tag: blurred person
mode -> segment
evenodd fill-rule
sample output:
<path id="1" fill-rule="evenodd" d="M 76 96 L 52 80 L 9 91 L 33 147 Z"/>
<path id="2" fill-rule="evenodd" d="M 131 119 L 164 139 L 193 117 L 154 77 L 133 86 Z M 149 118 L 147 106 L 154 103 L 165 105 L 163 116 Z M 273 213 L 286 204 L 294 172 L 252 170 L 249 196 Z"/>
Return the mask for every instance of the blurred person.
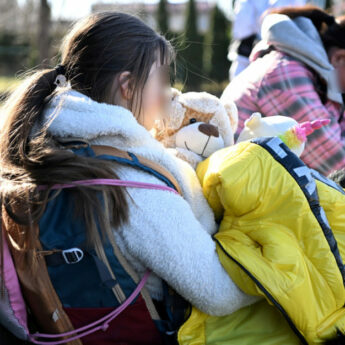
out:
<path id="1" fill-rule="evenodd" d="M 262 16 L 267 10 L 278 7 L 291 6 L 300 6 L 305 5 L 306 0 L 236 0 L 235 3 L 234 14 L 234 18 L 232 26 L 232 42 L 229 49 L 228 59 L 231 61 L 231 65 L 229 73 L 230 80 L 231 80 L 249 65 L 249 57 L 254 45 L 260 38 L 260 29 Z"/>
<path id="2" fill-rule="evenodd" d="M 262 41 L 256 45 L 251 56 L 252 61 L 248 68 L 233 80 L 224 91 L 222 97 L 235 101 L 239 111 L 239 131 L 243 130 L 244 122 L 254 112 L 260 112 L 264 117 L 278 114 L 292 117 L 299 122 L 310 121 L 318 119 L 330 119 L 331 123 L 308 137 L 308 145 L 301 158 L 309 166 L 326 175 L 345 166 L 345 125 L 343 101 L 342 94 L 345 90 L 345 21 L 344 17 L 336 19 L 319 8 L 310 6 L 299 8 L 286 8 L 273 10 L 271 14 L 264 19 L 262 27 Z"/>

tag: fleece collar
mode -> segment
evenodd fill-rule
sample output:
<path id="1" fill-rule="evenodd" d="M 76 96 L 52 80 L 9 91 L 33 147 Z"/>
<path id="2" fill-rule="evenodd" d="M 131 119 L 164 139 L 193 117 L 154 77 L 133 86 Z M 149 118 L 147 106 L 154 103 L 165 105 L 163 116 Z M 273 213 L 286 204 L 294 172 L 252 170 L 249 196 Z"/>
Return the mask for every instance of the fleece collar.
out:
<path id="1" fill-rule="evenodd" d="M 52 98 L 45 108 L 43 115 L 43 122 L 49 124 L 48 132 L 57 137 L 81 137 L 91 142 L 102 137 L 108 137 L 119 138 L 118 142 L 119 146 L 123 147 L 148 146 L 156 146 L 160 143 L 154 141 L 150 133 L 142 126 L 137 121 L 132 113 L 124 107 L 97 102 L 75 90 L 69 89 L 63 91 Z"/>

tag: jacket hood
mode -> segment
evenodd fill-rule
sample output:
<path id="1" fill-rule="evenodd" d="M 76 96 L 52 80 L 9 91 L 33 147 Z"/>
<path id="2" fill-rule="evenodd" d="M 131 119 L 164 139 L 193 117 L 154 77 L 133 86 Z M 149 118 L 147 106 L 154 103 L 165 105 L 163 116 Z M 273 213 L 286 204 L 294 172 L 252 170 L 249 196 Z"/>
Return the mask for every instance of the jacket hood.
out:
<path id="1" fill-rule="evenodd" d="M 309 18 L 302 17 L 298 17 L 292 20 L 288 16 L 280 14 L 272 14 L 265 17 L 263 21 L 261 31 L 262 41 L 257 44 L 252 53 L 251 59 L 254 60 L 266 49 L 270 46 L 274 46 L 279 51 L 286 53 L 304 63 L 316 72 L 320 77 L 326 81 L 327 85 L 327 95 L 329 99 L 342 104 L 342 96 L 339 88 L 335 69 L 329 61 L 327 54 L 325 50 L 319 34 L 312 22 Z"/>

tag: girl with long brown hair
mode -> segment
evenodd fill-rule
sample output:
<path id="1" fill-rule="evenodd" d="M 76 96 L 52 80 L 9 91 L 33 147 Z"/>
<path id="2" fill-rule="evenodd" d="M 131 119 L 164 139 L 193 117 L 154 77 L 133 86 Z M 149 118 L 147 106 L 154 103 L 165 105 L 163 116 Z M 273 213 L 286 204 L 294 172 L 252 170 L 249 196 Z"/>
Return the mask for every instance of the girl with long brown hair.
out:
<path id="1" fill-rule="evenodd" d="M 240 291 L 225 272 L 218 259 L 212 237 L 216 227 L 213 215 L 203 195 L 195 173 L 187 164 L 172 156 L 148 133 L 155 121 L 163 112 L 168 102 L 169 66 L 174 61 L 174 52 L 169 42 L 137 18 L 123 13 L 110 12 L 94 14 L 78 22 L 64 40 L 61 53 L 61 63 L 57 67 L 36 72 L 24 82 L 8 100 L 1 115 L 1 198 L 11 219 L 22 226 L 23 250 L 30 254 L 35 242 L 35 226 L 39 224 L 39 239 L 45 251 L 78 247 L 86 250 L 84 258 L 73 265 L 48 265 L 50 278 L 66 312 L 74 325 L 85 322 L 117 305 L 132 292 L 136 278 L 141 278 L 148 268 L 152 272 L 147 284 L 146 309 L 136 305 L 105 332 L 99 332 L 91 338 L 82 339 L 85 344 L 97 343 L 146 344 L 161 343 L 167 330 L 161 326 L 156 328 L 147 322 L 147 308 L 153 319 L 165 318 L 165 283 L 185 299 L 205 312 L 214 315 L 228 314 L 253 302 L 253 298 Z M 163 181 L 152 173 L 89 155 L 81 154 L 77 149 L 98 145 L 119 149 L 146 158 L 168 171 L 179 184 L 183 197 L 165 191 L 104 186 L 77 187 L 64 191 L 51 191 L 53 185 L 95 178 L 127 180 L 164 185 Z M 101 261 L 110 271 L 114 284 L 101 284 L 96 273 Z M 126 260 L 132 268 L 131 282 L 122 269 Z M 112 260 L 115 252 L 122 258 L 119 262 Z M 153 305 L 147 302 L 151 297 Z"/>

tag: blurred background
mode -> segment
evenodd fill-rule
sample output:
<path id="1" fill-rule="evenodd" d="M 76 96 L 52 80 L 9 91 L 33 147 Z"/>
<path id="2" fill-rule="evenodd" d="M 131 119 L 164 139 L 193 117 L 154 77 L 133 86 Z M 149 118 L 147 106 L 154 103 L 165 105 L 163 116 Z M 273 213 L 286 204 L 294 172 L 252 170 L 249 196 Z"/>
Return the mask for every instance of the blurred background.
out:
<path id="1" fill-rule="evenodd" d="M 131 13 L 139 16 L 148 24 L 171 40 L 177 51 L 177 70 L 175 84 L 179 89 L 199 91 L 205 91 L 218 95 L 222 92 L 229 80 L 229 74 L 230 62 L 228 58 L 228 51 L 232 36 L 232 28 L 235 16 L 236 1 L 231 0 L 207 1 L 202 0 L 174 1 L 161 0 L 157 1 L 134 1 L 65 0 L 0 0 L 0 98 L 3 99 L 18 83 L 22 74 L 31 69 L 47 66 L 54 66 L 59 60 L 59 54 L 58 50 L 61 39 L 69 29 L 74 21 L 90 13 L 108 10 L 114 10 Z M 336 0 L 332 1 L 314 0 L 309 2 L 326 9 L 336 15 L 345 14 L 345 0 Z M 259 2 L 264 0 L 254 0 Z"/>

